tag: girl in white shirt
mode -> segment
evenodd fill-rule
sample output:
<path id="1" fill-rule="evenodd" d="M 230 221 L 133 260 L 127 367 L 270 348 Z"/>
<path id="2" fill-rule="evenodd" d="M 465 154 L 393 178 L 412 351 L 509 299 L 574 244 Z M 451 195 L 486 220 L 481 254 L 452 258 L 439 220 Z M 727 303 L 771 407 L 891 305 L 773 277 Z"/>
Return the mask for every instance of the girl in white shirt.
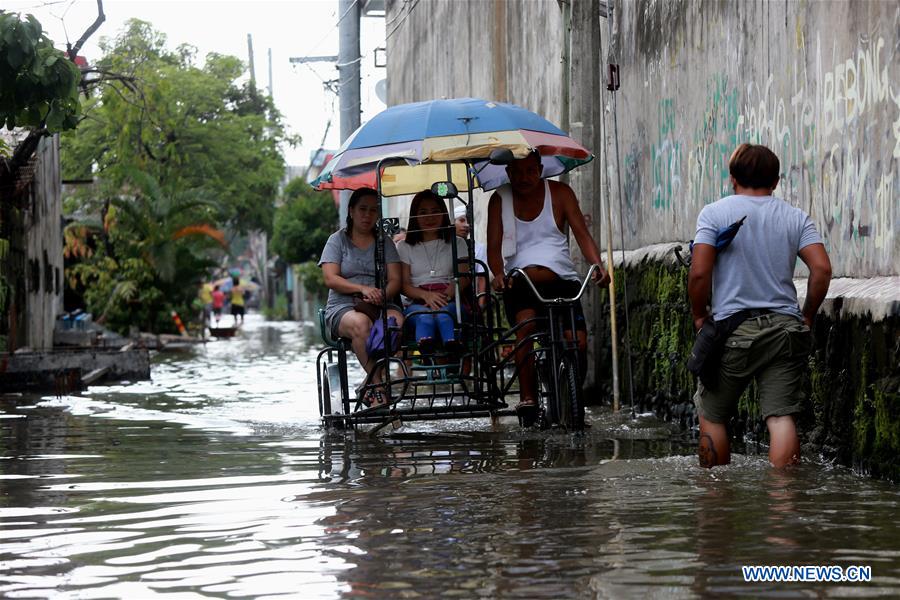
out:
<path id="1" fill-rule="evenodd" d="M 406 239 L 397 245 L 402 271 L 402 293 L 413 302 L 404 312 L 414 323 L 416 340 L 422 354 L 431 353 L 440 339 L 447 350 L 456 351 L 460 348 L 454 330 L 457 300 L 455 296 L 453 281 L 454 268 L 452 243 L 457 245 L 457 257 L 462 260 L 468 256 L 465 241 L 457 237 L 444 201 L 429 190 L 417 193 L 411 204 Z M 462 273 L 468 270 L 467 265 L 461 264 L 459 269 Z M 460 281 L 461 290 L 467 279 Z"/>

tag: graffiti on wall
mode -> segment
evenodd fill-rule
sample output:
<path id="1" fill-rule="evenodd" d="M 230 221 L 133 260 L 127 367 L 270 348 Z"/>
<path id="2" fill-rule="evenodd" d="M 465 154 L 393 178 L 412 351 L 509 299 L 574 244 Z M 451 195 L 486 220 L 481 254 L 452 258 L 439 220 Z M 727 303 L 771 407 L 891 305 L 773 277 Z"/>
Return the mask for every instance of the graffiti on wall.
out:
<path id="1" fill-rule="evenodd" d="M 634 147 L 624 158 L 626 203 L 648 202 L 651 212 L 674 224 L 682 235 L 691 231 L 699 208 L 731 192 L 726 161 L 735 147 L 742 142 L 766 144 L 778 154 L 782 163 L 782 176 L 777 194 L 808 212 L 817 223 L 829 247 L 840 249 L 842 265 L 870 265 L 885 273 L 897 270 L 896 244 L 898 180 L 895 173 L 900 152 L 900 91 L 888 72 L 894 55 L 884 37 L 862 35 L 853 54 L 824 59 L 821 39 L 817 36 L 809 64 L 798 64 L 791 71 L 792 81 L 777 81 L 774 73 L 754 80 L 734 81 L 725 73 L 716 73 L 706 81 L 706 101 L 700 114 L 690 95 L 667 97 L 658 101 L 656 122 L 647 129 L 655 132 L 648 156 L 651 177 L 640 180 L 641 156 Z"/>

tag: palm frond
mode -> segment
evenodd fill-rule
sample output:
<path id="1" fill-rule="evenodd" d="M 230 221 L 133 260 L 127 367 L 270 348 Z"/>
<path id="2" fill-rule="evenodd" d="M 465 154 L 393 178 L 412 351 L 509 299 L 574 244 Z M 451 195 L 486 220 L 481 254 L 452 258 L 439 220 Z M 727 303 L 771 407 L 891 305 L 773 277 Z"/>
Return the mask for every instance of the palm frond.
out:
<path id="1" fill-rule="evenodd" d="M 87 239 L 90 231 L 98 232 L 103 231 L 104 227 L 98 219 L 87 219 L 67 224 L 63 231 L 64 239 L 64 244 L 63 253 L 65 258 L 89 258 L 93 253 Z"/>
<path id="2" fill-rule="evenodd" d="M 225 238 L 224 232 L 208 224 L 195 224 L 183 227 L 175 231 L 172 235 L 172 240 L 177 240 L 189 236 L 204 236 L 214 240 L 227 250 L 228 244 Z"/>
<path id="3" fill-rule="evenodd" d="M 138 286 L 136 282 L 131 280 L 122 280 L 116 284 L 108 300 L 104 306 L 102 313 L 97 320 L 102 323 L 105 319 L 109 311 L 118 301 L 123 300 L 127 302 L 133 299 L 136 295 L 138 291 Z"/>

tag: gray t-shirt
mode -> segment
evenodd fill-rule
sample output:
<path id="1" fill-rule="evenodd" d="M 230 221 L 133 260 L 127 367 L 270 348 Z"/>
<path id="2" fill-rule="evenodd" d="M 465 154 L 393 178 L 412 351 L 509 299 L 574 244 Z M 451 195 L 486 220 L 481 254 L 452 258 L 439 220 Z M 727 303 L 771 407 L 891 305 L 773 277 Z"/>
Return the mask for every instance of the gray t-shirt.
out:
<path id="1" fill-rule="evenodd" d="M 793 275 L 799 250 L 808 245 L 823 242 L 808 214 L 773 196 L 760 197 L 735 195 L 726 197 L 705 207 L 699 214 L 694 242 L 715 245 L 717 233 L 743 217 L 747 217 L 730 246 L 718 254 L 713 271 L 712 298 L 713 319 L 721 320 L 743 309 L 768 309 L 774 312 L 802 318 L 793 281 Z"/>
<path id="2" fill-rule="evenodd" d="M 325 263 L 334 263 L 339 265 L 341 277 L 353 283 L 369 286 L 376 286 L 375 271 L 375 249 L 377 242 L 370 244 L 368 248 L 362 249 L 353 244 L 349 237 L 343 229 L 332 234 L 327 241 L 318 263 L 320 267 Z M 325 311 L 326 320 L 330 323 L 335 314 L 347 307 L 352 308 L 354 301 L 353 296 L 329 290 Z M 385 238 L 385 263 L 396 263 L 400 261 L 396 248 L 392 240 Z"/>

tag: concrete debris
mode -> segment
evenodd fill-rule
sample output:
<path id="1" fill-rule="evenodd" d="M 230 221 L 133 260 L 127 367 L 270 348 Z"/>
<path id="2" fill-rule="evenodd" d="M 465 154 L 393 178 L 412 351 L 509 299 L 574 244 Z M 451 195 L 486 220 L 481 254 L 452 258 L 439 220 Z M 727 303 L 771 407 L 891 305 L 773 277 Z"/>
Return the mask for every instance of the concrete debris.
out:
<path id="1" fill-rule="evenodd" d="M 101 381 L 145 380 L 150 378 L 150 362 L 148 349 L 139 348 L 125 351 L 104 349 L 52 350 L 10 354 L 0 357 L 0 392 L 35 391 L 54 391 L 59 395 L 77 391 L 89 384 Z"/>

